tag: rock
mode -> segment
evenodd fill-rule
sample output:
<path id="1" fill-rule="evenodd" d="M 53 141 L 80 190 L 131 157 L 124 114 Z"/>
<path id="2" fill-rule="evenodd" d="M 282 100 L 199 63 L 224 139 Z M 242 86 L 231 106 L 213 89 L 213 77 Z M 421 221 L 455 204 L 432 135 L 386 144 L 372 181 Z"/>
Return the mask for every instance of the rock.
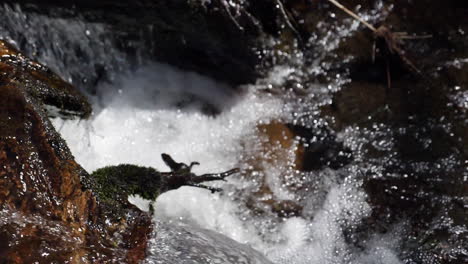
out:
<path id="1" fill-rule="evenodd" d="M 40 0 L 10 1 L 6 0 L 2 2 L 20 4 L 23 11 L 45 14 L 50 17 L 60 17 L 66 19 L 80 17 L 91 23 L 100 23 L 106 25 L 114 33 L 112 37 L 119 47 L 127 53 L 143 53 L 144 58 L 151 58 L 177 66 L 184 69 L 198 72 L 235 85 L 255 82 L 257 78 L 263 75 L 270 56 L 266 52 L 273 42 L 268 41 L 277 35 L 283 21 L 278 9 L 273 1 L 265 0 L 249 1 L 243 0 L 227 1 L 223 0 L 209 1 L 175 0 L 153 1 L 131 1 L 119 2 L 106 0 L 92 1 L 83 0 L 65 1 L 46 1 Z"/>
<path id="2" fill-rule="evenodd" d="M 321 134 L 320 138 L 304 149 L 303 164 L 307 170 L 340 169 L 348 165 L 360 167 L 357 178 L 362 179 L 373 213 L 348 239 L 359 247 L 365 248 L 361 241 L 368 241 L 376 233 L 385 233 L 404 221 L 408 223 L 403 232 L 405 237 L 412 237 L 409 242 L 403 242 L 401 256 L 404 262 L 465 263 L 468 259 L 465 243 L 468 232 L 466 208 L 460 205 L 466 204 L 468 193 L 468 183 L 466 179 L 468 120 L 467 110 L 468 86 L 466 75 L 468 60 L 468 24 L 464 14 L 468 11 L 468 5 L 461 1 L 433 2 L 428 0 L 416 1 L 386 1 L 380 5 L 370 1 L 340 0 L 342 4 L 361 15 L 377 28 L 384 25 L 393 32 L 408 32 L 399 53 L 389 47 L 389 43 L 362 25 L 356 29 L 353 25 L 353 19 L 328 1 L 312 1 L 292 0 L 285 5 L 303 39 L 308 40 L 299 64 L 294 64 L 294 71 L 280 87 L 272 84 L 264 90 L 277 94 L 292 92 L 301 100 L 310 104 L 311 120 L 327 120 L 323 133 L 320 127 L 292 127 L 295 135 L 305 138 L 313 138 L 314 134 Z M 265 193 L 264 200 L 270 201 L 274 191 L 263 187 L 258 193 Z M 323 102 L 317 117 L 312 115 L 321 98 Z M 375 42 L 376 52 L 373 59 L 373 46 Z M 339 140 L 347 141 L 344 146 Z M 454 14 L 449 18 L 444 14 Z M 351 135 L 350 131 L 360 134 Z M 425 35 L 432 37 L 418 38 Z"/>
<path id="3" fill-rule="evenodd" d="M 89 115 L 91 110 L 85 98 L 62 80 L 44 67 L 27 59 L 7 45 L 2 42 L 0 67 L 2 71 L 0 86 L 2 94 L 0 100 L 0 262 L 11 263 L 48 263 L 119 262 L 136 263 L 145 256 L 147 236 L 151 230 L 150 216 L 125 201 L 126 215 L 117 222 L 105 214 L 100 203 L 89 189 L 92 179 L 75 161 L 66 144 L 52 126 L 44 109 L 44 104 L 51 104 L 62 112 L 85 117 Z"/>
<path id="4" fill-rule="evenodd" d="M 143 263 L 146 264 L 182 264 L 205 263 L 242 264 L 273 264 L 263 254 L 257 251 L 250 246 L 233 240 L 222 234 L 211 230 L 207 230 L 194 225 L 188 225 L 181 222 L 158 222 L 156 224 L 157 232 L 155 232 L 154 237 L 151 241 L 151 250 L 148 257 Z"/>
<path id="5" fill-rule="evenodd" d="M 319 1 L 305 6 L 294 0 L 289 7 L 297 18 L 306 21 L 298 27 L 303 34 L 321 40 L 324 34 L 338 30 L 345 35 L 336 47 L 320 58 L 324 65 L 324 70 L 302 82 L 313 80 L 322 83 L 332 83 L 337 73 L 349 76 L 350 81 L 335 92 L 330 104 L 321 108 L 322 117 L 330 121 L 331 126 L 337 133 L 352 129 L 361 131 L 360 139 L 366 142 L 359 151 L 355 162 L 361 162 L 369 167 L 379 168 L 380 173 L 371 170 L 364 174 L 364 186 L 373 209 L 371 217 L 362 226 L 362 236 L 354 234 L 354 242 L 359 245 L 376 232 L 387 232 L 396 224 L 408 221 L 404 234 L 411 240 L 403 243 L 401 257 L 405 262 L 465 263 L 468 259 L 466 252 L 466 239 L 468 232 L 466 208 L 460 206 L 467 203 L 468 187 L 466 175 L 468 117 L 466 105 L 468 89 L 466 75 L 468 51 L 468 24 L 464 14 L 468 12 L 468 5 L 461 1 L 434 2 L 429 0 L 415 1 L 387 1 L 379 6 L 374 6 L 371 1 L 340 0 L 343 5 L 371 19 L 370 23 L 376 26 L 385 25 L 394 32 L 407 32 L 416 36 L 431 35 L 430 38 L 405 39 L 402 45 L 403 54 L 392 53 L 384 39 L 375 38 L 372 31 L 362 26 L 356 31 L 345 32 L 353 19 L 327 1 Z M 306 68 L 310 66 L 319 55 L 312 52 L 305 54 Z M 378 50 L 374 61 L 372 54 L 374 41 Z M 322 22 L 320 27 L 316 27 L 318 21 Z M 368 14 L 377 14 L 374 18 Z"/>
<path id="6" fill-rule="evenodd" d="M 168 173 L 160 173 L 153 169 L 129 165 L 124 165 L 102 168 L 90 175 L 77 164 L 65 143 L 50 123 L 45 106 L 51 105 L 60 112 L 70 116 L 87 117 L 91 113 L 91 109 L 85 97 L 68 84 L 41 65 L 29 60 L 6 44 L 2 43 L 0 51 L 1 56 L 0 67 L 4 74 L 1 79 L 0 120 L 0 187 L 0 262 L 17 263 L 32 263 L 37 261 L 41 263 L 78 263 L 89 262 L 93 263 L 112 262 L 139 263 L 146 255 L 147 243 L 152 227 L 150 216 L 128 203 L 127 196 L 131 194 L 139 194 L 148 199 L 155 199 L 159 193 L 188 184 L 199 186 L 201 181 L 220 180 L 238 170 L 233 170 L 218 174 L 207 174 L 196 177 L 190 171 L 190 167 L 182 163 L 176 163 L 168 155 L 162 156 L 174 172 Z"/>
<path id="7" fill-rule="evenodd" d="M 289 127 L 300 140 L 301 144 L 304 146 L 301 171 L 317 171 L 329 168 L 336 170 L 345 166 L 352 162 L 353 158 L 351 150 L 343 145 L 340 141 L 332 130 L 326 127 L 317 127 L 314 129 L 307 128 L 299 125 L 290 125 Z"/>
<path id="8" fill-rule="evenodd" d="M 300 170 L 304 166 L 303 161 L 303 154 L 304 150 L 302 145 L 297 140 L 296 135 L 293 130 L 288 127 L 287 125 L 277 121 L 274 121 L 267 124 L 261 124 L 257 126 L 258 131 L 262 139 L 262 157 L 257 157 L 263 159 L 255 163 L 260 164 L 264 162 L 273 163 L 283 163 L 283 165 L 279 165 L 274 167 L 289 167 L 295 170 Z"/>
<path id="9" fill-rule="evenodd" d="M 255 148 L 256 152 L 252 154 L 246 162 L 249 168 L 245 174 L 253 178 L 258 184 L 258 188 L 247 200 L 247 207 L 258 213 L 270 211 L 282 217 L 290 217 L 300 215 L 303 208 L 300 197 L 315 188 L 304 183 L 304 178 L 308 171 L 315 171 L 327 168 L 338 169 L 348 164 L 353 160 L 350 150 L 346 149 L 329 130 L 320 132 L 322 140 L 311 143 L 312 138 L 319 136 L 317 132 L 298 125 L 285 124 L 279 121 L 273 121 L 267 124 L 261 124 L 257 126 L 258 136 L 261 142 L 260 146 Z M 285 192 L 290 194 L 288 198 L 278 194 Z M 274 171 L 269 171 L 269 167 L 279 169 Z"/>
<path id="10" fill-rule="evenodd" d="M 91 113 L 92 109 L 86 98 L 72 86 L 64 81 L 59 77 L 47 68 L 40 64 L 27 58 L 16 50 L 10 45 L 4 41 L 0 41 L 0 65 L 3 73 L 2 78 L 3 82 L 9 82 L 12 78 L 23 85 L 25 92 L 37 99 L 43 104 L 47 106 L 49 110 L 48 114 L 53 116 L 59 114 L 62 116 L 77 116 L 83 118 L 88 117 Z"/>
<path id="11" fill-rule="evenodd" d="M 278 196 L 278 192 L 288 192 L 295 193 L 297 186 L 292 185 L 285 187 L 284 184 L 291 182 L 291 177 L 300 177 L 299 171 L 303 166 L 303 159 L 304 147 L 300 144 L 292 130 L 286 125 L 278 121 L 273 121 L 267 124 L 261 124 L 257 126 L 258 136 L 262 144 L 255 148 L 256 152 L 245 161 L 248 169 L 244 173 L 247 177 L 251 177 L 258 185 L 257 190 L 250 195 L 247 200 L 247 207 L 254 211 L 261 213 L 265 211 L 271 211 L 281 216 L 292 216 L 299 215 L 301 210 L 301 206 L 290 199 L 286 199 Z M 274 173 L 268 170 L 268 168 L 279 168 Z"/>

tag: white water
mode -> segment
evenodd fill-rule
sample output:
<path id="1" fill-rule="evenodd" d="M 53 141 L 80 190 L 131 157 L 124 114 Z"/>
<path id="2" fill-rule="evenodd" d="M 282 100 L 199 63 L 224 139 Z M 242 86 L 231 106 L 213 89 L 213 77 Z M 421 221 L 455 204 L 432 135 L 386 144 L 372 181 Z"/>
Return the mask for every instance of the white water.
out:
<path id="1" fill-rule="evenodd" d="M 318 136 L 313 143 L 321 143 L 320 126 L 328 128 L 329 117 L 321 118 L 319 106 L 332 103 L 332 94 L 348 81 L 344 75 L 327 71 L 334 68 L 328 57 L 339 45 L 341 40 L 350 36 L 360 25 L 351 19 L 340 22 L 332 20 L 319 23 L 309 41 L 314 59 L 304 70 L 300 52 L 295 53 L 297 64 L 273 69 L 270 77 L 236 96 L 224 85 L 190 73 L 183 73 L 164 65 L 152 64 L 119 79 L 120 74 L 146 62 L 153 44 L 143 41 L 151 38 L 151 28 L 140 27 L 141 39 L 131 41 L 132 52 L 126 53 L 115 44 L 119 36 L 109 25 L 90 22 L 77 17 L 62 18 L 31 12 L 23 12 L 19 6 L 1 4 L 0 38 L 10 41 L 26 54 L 51 68 L 83 91 L 99 94 L 92 99 L 95 113 L 91 121 L 71 121 L 53 120 L 56 126 L 67 140 L 78 161 L 89 171 L 107 165 L 130 163 L 152 166 L 161 170 L 167 170 L 160 158 L 160 152 L 170 153 L 177 161 L 188 162 L 195 160 L 201 162 L 201 166 L 194 169 L 198 173 L 220 171 L 239 166 L 245 171 L 252 171 L 245 161 L 254 156 L 269 156 L 258 147 L 264 138 L 257 136 L 256 124 L 270 120 L 279 119 L 303 125 Z M 395 254 L 405 255 L 404 235 L 409 233 L 396 227 L 385 235 L 369 235 L 362 241 L 357 230 L 370 211 L 361 183 L 361 171 L 367 172 L 377 179 L 399 175 L 384 175 L 384 164 L 399 162 L 394 156 L 394 129 L 376 123 L 370 128 L 348 127 L 338 133 L 338 140 L 351 150 L 354 159 L 351 164 L 337 170 L 325 169 L 309 173 L 297 173 L 285 167 L 294 161 L 294 149 L 288 150 L 287 161 L 262 163 L 263 171 L 255 171 L 243 176 L 231 176 L 228 182 L 216 183 L 225 190 L 222 194 L 210 194 L 207 190 L 185 187 L 161 195 L 155 204 L 157 232 L 151 240 L 149 263 L 262 263 L 262 257 L 248 249 L 253 247 L 275 263 L 400 263 Z M 300 217 L 282 218 L 267 208 L 263 214 L 257 214 L 247 205 L 260 184 L 261 172 L 265 173 L 266 181 L 275 200 L 292 199 L 303 207 Z M 359 15 L 374 24 L 378 24 L 392 8 L 376 0 L 375 10 Z M 468 94 L 456 85 L 450 97 L 452 105 L 461 111 L 466 111 Z M 308 95 L 306 99 L 283 94 L 283 79 L 300 81 L 286 86 Z M 214 108 L 225 110 L 215 118 L 201 114 L 200 110 L 205 105 L 199 101 L 208 102 Z M 312 76 L 323 75 L 328 78 L 328 86 L 303 82 L 303 75 Z M 437 164 L 415 164 L 427 170 L 432 167 L 451 169 L 456 163 L 446 159 Z M 283 179 L 293 180 L 306 188 L 294 194 L 286 188 Z M 372 155 L 366 155 L 366 143 L 386 155 L 369 160 Z M 447 62 L 445 66 L 460 68 L 467 61 L 466 57 Z M 344 234 L 356 235 L 360 248 L 355 247 Z M 275 93 L 275 97 L 255 91 L 262 89 Z M 113 80 L 113 85 L 101 85 L 96 89 L 95 84 Z M 148 204 L 133 197 L 134 202 L 143 207 Z M 232 238 L 243 245 L 234 243 L 224 236 Z M 177 105 L 185 107 L 178 112 Z M 292 65 L 296 60 L 289 58 Z"/>
<path id="2" fill-rule="evenodd" d="M 177 162 L 199 161 L 202 165 L 194 169 L 195 173 L 215 172 L 240 167 L 245 170 L 250 166 L 244 162 L 252 156 L 267 156 L 260 151 L 259 144 L 264 138 L 257 135 L 256 125 L 273 120 L 285 120 L 294 123 L 301 119 L 309 125 L 322 123 L 318 116 L 318 105 L 331 101 L 330 93 L 346 80 L 338 75 L 328 87 L 307 87 L 314 92 L 307 100 L 294 102 L 297 98 L 273 96 L 255 91 L 271 86 L 281 86 L 281 81 L 297 73 L 293 67 L 279 67 L 273 70 L 270 77 L 238 94 L 234 93 L 226 86 L 195 74 L 182 72 L 162 64 L 152 64 L 142 67 L 132 74 L 117 76 L 130 67 L 129 59 L 137 60 L 137 65 L 143 64 L 145 47 L 137 49 L 138 56 L 130 59 L 112 44 L 112 34 L 105 25 L 85 22 L 78 18 L 63 19 L 23 13 L 17 5 L 13 8 L 5 5 L 0 8 L 3 18 L 0 23 L 2 37 L 16 44 L 28 55 L 44 63 L 81 88 L 94 88 L 94 82 L 114 80 L 113 85 L 102 84 L 96 89 L 99 97 L 92 98 L 95 113 L 91 120 L 71 121 L 53 120 L 54 124 L 66 140 L 78 162 L 90 172 L 99 167 L 127 163 L 151 166 L 163 171 L 167 170 L 159 155 L 164 152 L 171 154 Z M 148 263 L 258 263 L 262 259 L 248 248 L 254 248 L 274 263 L 310 264 L 321 263 L 401 263 L 395 255 L 395 248 L 399 244 L 397 229 L 386 236 L 377 236 L 361 243 L 366 247 L 357 249 L 346 242 L 343 231 L 353 230 L 370 211 L 358 174 L 353 167 L 337 170 L 328 170 L 300 175 L 285 168 L 285 163 L 292 162 L 295 156 L 289 151 L 288 161 L 261 164 L 275 200 L 293 199 L 304 207 L 300 217 L 282 218 L 273 213 L 255 214 L 246 205 L 251 193 L 258 188 L 259 182 L 255 179 L 261 175 L 231 176 L 227 182 L 215 183 L 225 191 L 220 194 L 212 194 L 207 190 L 185 187 L 161 195 L 155 203 L 157 232 L 152 239 Z M 317 42 L 317 65 L 309 68 L 310 74 L 326 71 L 327 66 L 318 59 L 337 46 L 338 40 L 357 28 L 357 24 L 351 23 L 344 28 L 338 27 L 332 33 L 327 26 L 318 28 L 321 41 Z M 302 176 L 313 190 L 300 197 L 283 186 L 282 179 Z M 350 128 L 340 134 L 342 141 L 353 150 L 357 161 L 363 138 L 358 130 Z M 224 111 L 216 117 L 205 116 L 200 111 L 207 104 Z M 230 240 L 215 234 L 222 234 L 244 245 L 235 244 Z M 146 202 L 133 198 L 134 202 L 144 207 Z M 202 228 L 214 231 L 204 233 Z M 299 117 L 291 121 L 290 116 Z"/>
<path id="3" fill-rule="evenodd" d="M 103 99 L 94 99 L 95 114 L 91 120 L 72 121 L 54 120 L 54 124 L 66 140 L 79 163 L 89 171 L 108 165 L 129 163 L 155 167 L 163 171 L 168 170 L 160 158 L 160 153 L 169 153 L 178 161 L 186 162 L 197 161 L 202 164 L 193 171 L 199 173 L 223 171 L 235 167 L 247 167 L 242 162 L 250 155 L 257 154 L 258 137 L 256 126 L 261 123 L 288 118 L 290 111 L 283 101 L 265 93 L 255 92 L 255 86 L 245 88 L 244 92 L 237 94 L 224 85 L 193 73 L 182 72 L 166 65 L 152 64 L 142 68 L 132 75 L 124 76 L 112 87 L 100 87 Z M 313 215 L 308 217 L 281 218 L 272 214 L 253 216 L 245 206 L 243 199 L 256 183 L 236 176 L 231 177 L 227 183 L 216 183 L 218 187 L 224 187 L 224 193 L 212 195 L 208 190 L 186 187 L 162 194 L 154 204 L 158 223 L 182 223 L 186 226 L 213 230 L 261 252 L 273 263 L 400 263 L 393 250 L 398 241 L 393 237 L 375 237 L 364 250 L 357 250 L 345 243 L 343 231 L 357 225 L 370 211 L 358 178 L 353 173 L 338 182 L 335 171 L 321 171 L 321 177 L 327 177 L 319 187 L 325 198 L 319 201 L 315 195 L 308 195 L 303 215 Z M 211 104 L 223 110 L 221 114 L 215 117 L 204 115 L 200 112 L 203 104 L 199 101 Z M 279 173 L 268 175 L 270 182 L 281 182 L 277 177 L 285 173 L 284 168 L 269 164 L 266 172 L 279 171 Z M 182 109 L 177 108 L 180 98 L 198 98 Z M 289 196 L 280 183 L 278 188 L 272 188 L 275 197 Z M 157 254 L 180 255 L 172 249 Z M 169 246 L 166 240 L 163 244 L 155 242 L 153 247 Z M 144 202 L 134 199 L 137 204 L 144 207 Z M 167 237 L 172 233 L 160 230 Z M 279 83 L 280 79 L 270 80 Z M 151 250 L 158 252 L 157 247 Z"/>

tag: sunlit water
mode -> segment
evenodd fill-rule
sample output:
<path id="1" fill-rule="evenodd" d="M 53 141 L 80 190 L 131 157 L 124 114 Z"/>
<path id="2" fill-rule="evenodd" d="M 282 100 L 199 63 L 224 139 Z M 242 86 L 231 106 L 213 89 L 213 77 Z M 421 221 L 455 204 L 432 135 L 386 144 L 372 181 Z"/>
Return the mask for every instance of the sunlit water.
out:
<path id="1" fill-rule="evenodd" d="M 93 23 L 84 23 L 78 18 L 71 19 L 49 18 L 43 15 L 23 13 L 19 7 L 2 6 L 2 32 L 8 32 L 3 38 L 10 40 L 31 56 L 46 64 L 70 81 L 88 91 L 98 83 L 97 96 L 90 98 L 93 103 L 94 113 L 90 120 L 65 121 L 60 119 L 53 120 L 54 125 L 66 140 L 78 162 L 90 172 L 100 167 L 125 163 L 151 166 L 163 171 L 168 170 L 160 158 L 161 153 L 169 153 L 179 162 L 199 161 L 202 165 L 194 168 L 194 173 L 216 172 L 238 167 L 249 170 L 249 165 L 244 162 L 252 157 L 266 154 L 259 152 L 259 145 L 263 138 L 258 135 L 257 125 L 279 120 L 292 123 L 303 122 L 310 126 L 326 124 L 318 116 L 317 106 L 329 102 L 330 95 L 344 79 L 337 78 L 333 84 L 325 87 L 317 85 L 313 94 L 304 99 L 258 91 L 272 85 L 278 87 L 287 77 L 297 74 L 293 67 L 278 67 L 273 69 L 270 77 L 235 93 L 231 87 L 193 73 L 183 72 L 168 66 L 151 62 L 143 63 L 136 57 L 138 68 L 130 72 L 129 58 L 112 45 L 106 26 Z M 265 176 L 275 199 L 300 200 L 304 208 L 302 216 L 285 218 L 269 213 L 255 215 L 246 205 L 245 200 L 258 186 L 256 175 L 232 176 L 228 181 L 214 184 L 225 189 L 222 193 L 211 194 L 208 190 L 186 187 L 162 194 L 155 203 L 155 223 L 158 231 L 152 236 L 147 263 L 267 263 L 267 259 L 275 263 L 399 263 L 393 250 L 398 241 L 394 236 L 377 236 L 366 243 L 366 248 L 357 250 L 345 241 L 343 231 L 357 225 L 370 211 L 355 168 L 347 168 L 340 171 L 325 170 L 315 173 L 305 173 L 299 178 L 315 188 L 314 192 L 299 195 L 291 192 L 283 186 L 281 179 L 294 178 L 297 173 L 284 167 L 287 161 L 263 165 Z M 332 38 L 325 38 L 320 44 L 330 50 L 334 46 Z M 133 202 L 145 209 L 147 202 L 132 198 Z M 310 71 L 324 71 L 319 67 L 311 67 Z M 294 159 L 293 152 L 288 152 L 290 160 Z M 342 34 L 348 31 L 342 29 L 336 30 Z M 356 29 L 356 24 L 351 24 L 352 31 Z M 217 115 L 206 115 L 214 111 Z"/>
<path id="2" fill-rule="evenodd" d="M 96 112 L 91 120 L 70 121 L 54 120 L 54 124 L 67 141 L 78 162 L 90 171 L 107 165 L 129 163 L 155 167 L 161 170 L 168 170 L 160 158 L 161 152 L 170 153 L 175 160 L 184 162 L 197 161 L 202 165 L 194 169 L 196 173 L 223 171 L 235 167 L 244 167 L 245 156 L 254 155 L 257 150 L 255 142 L 259 141 L 257 125 L 275 120 L 287 120 L 291 114 L 289 108 L 285 102 L 266 93 L 256 92 L 255 85 L 236 95 L 229 87 L 193 73 L 182 72 L 166 65 L 152 63 L 131 75 L 125 76 L 111 87 L 103 87 L 102 100 L 96 100 Z M 242 244 L 248 245 L 262 253 L 274 263 L 399 263 L 392 250 L 394 238 L 377 238 L 369 244 L 369 251 L 355 252 L 344 242 L 343 229 L 356 224 L 369 213 L 370 208 L 365 201 L 365 195 L 360 186 L 360 182 L 352 173 L 343 180 L 332 180 L 338 176 L 330 175 L 330 182 L 323 185 L 323 192 L 327 193 L 321 204 L 316 206 L 316 198 L 313 194 L 306 203 L 314 204 L 308 213 L 315 216 L 311 218 L 296 217 L 284 219 L 270 215 L 252 217 L 243 203 L 242 197 L 246 195 L 254 184 L 237 177 L 215 185 L 226 189 L 221 194 L 212 194 L 207 190 L 185 187 L 162 194 L 155 203 L 155 220 L 165 223 L 184 223 L 186 230 L 202 228 L 218 232 Z M 194 259 L 198 251 L 190 251 L 191 245 L 182 238 L 178 241 L 179 249 L 174 249 L 165 237 L 170 236 L 171 232 L 161 228 L 150 251 L 155 253 L 154 260 L 160 255 L 176 257 L 181 249 Z M 211 116 L 202 114 L 200 104 L 210 104 L 222 109 L 221 115 Z M 195 94 L 200 99 L 182 109 L 177 107 L 177 101 L 186 98 L 190 94 Z M 288 190 L 278 187 L 274 196 L 284 197 Z M 266 171 L 286 170 L 272 167 Z M 286 197 L 295 197 L 290 192 Z M 323 173 L 334 174 L 333 170 Z M 200 263 L 195 260 L 186 263 Z"/>
<path id="3" fill-rule="evenodd" d="M 213 183 L 217 187 L 223 188 L 224 192 L 212 194 L 208 190 L 186 187 L 162 194 L 154 204 L 155 211 L 154 220 L 157 232 L 152 234 L 146 263 L 289 263 L 293 264 L 338 263 L 400 263 L 401 245 L 405 238 L 401 223 L 385 234 L 371 233 L 357 246 L 352 241 L 357 230 L 372 211 L 363 187 L 362 171 L 370 171 L 376 177 L 386 177 L 383 173 L 384 164 L 400 162 L 393 157 L 394 134 L 398 132 L 382 124 L 370 128 L 348 127 L 337 134 L 337 139 L 353 152 L 354 162 L 336 170 L 326 168 L 311 172 L 297 172 L 287 166 L 295 160 L 295 143 L 281 162 L 262 162 L 261 172 L 249 162 L 257 157 L 268 156 L 260 147 L 264 139 L 258 129 L 258 125 L 276 121 L 302 125 L 312 130 L 327 126 L 327 122 L 320 117 L 319 106 L 331 103 L 331 95 L 349 80 L 340 75 L 332 76 L 329 85 L 309 84 L 304 88 L 300 82 L 297 89 L 308 88 L 306 95 L 277 92 L 274 87 L 281 87 L 284 81 L 295 79 L 302 74 L 319 74 L 327 71 L 328 64 L 322 62 L 325 52 L 331 52 L 339 43 L 339 39 L 356 30 L 358 25 L 352 21 L 329 32 L 328 27 L 319 27 L 311 42 L 317 41 L 317 62 L 303 72 L 289 65 L 274 68 L 268 78 L 238 90 L 205 77 L 146 60 L 139 56 L 132 58 L 117 49 L 110 39 L 113 35 L 105 25 L 83 22 L 78 18 L 64 19 L 24 13 L 18 7 L 2 6 L 1 37 L 13 42 L 29 55 L 46 64 L 83 90 L 97 94 L 90 97 L 95 112 L 90 120 L 53 120 L 54 125 L 66 140 L 78 162 L 89 172 L 104 166 L 127 163 L 150 166 L 162 171 L 169 170 L 160 158 L 160 153 L 169 153 L 176 161 L 188 163 L 196 160 L 202 164 L 194 168 L 195 173 L 219 172 L 240 166 L 244 174 L 230 177 L 227 182 Z M 296 217 L 281 217 L 267 209 L 257 214 L 249 205 L 249 200 L 261 184 L 263 175 L 275 201 L 292 200 L 304 207 Z M 466 93 L 456 91 L 453 95 L 453 103 L 466 111 Z M 384 154 L 372 160 L 366 158 L 367 145 Z M 131 196 L 131 201 L 143 209 L 148 209 L 148 202 Z M 295 192 L 287 187 L 290 182 L 304 187 Z M 452 162 L 449 157 L 440 161 L 441 166 L 448 166 Z M 412 164 L 430 170 L 430 165 Z M 377 13 L 371 13 L 366 18 L 374 19 Z M 320 141 L 320 132 L 317 132 L 316 142 Z"/>

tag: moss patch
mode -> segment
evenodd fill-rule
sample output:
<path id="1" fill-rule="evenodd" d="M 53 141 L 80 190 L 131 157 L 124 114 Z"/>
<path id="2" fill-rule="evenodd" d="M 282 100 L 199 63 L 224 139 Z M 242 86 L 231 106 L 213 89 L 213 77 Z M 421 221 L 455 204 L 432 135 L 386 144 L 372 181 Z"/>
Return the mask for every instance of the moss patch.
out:
<path id="1" fill-rule="evenodd" d="M 106 209 L 114 214 L 118 217 L 122 215 L 123 211 L 122 205 L 126 203 L 129 195 L 139 195 L 145 199 L 151 200 L 155 200 L 161 192 L 162 183 L 161 178 L 161 173 L 154 169 L 154 168 L 125 164 L 114 166 L 108 166 L 94 171 L 91 175 L 95 184 L 93 190 L 101 203 L 105 205 Z"/>

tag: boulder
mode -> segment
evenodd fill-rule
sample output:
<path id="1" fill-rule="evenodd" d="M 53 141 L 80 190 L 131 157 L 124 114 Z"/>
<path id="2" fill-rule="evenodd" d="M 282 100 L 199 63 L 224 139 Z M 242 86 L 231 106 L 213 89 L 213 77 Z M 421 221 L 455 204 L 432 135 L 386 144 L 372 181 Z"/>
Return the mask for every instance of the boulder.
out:
<path id="1" fill-rule="evenodd" d="M 2 74 L 0 78 L 0 157 L 0 263 L 47 263 L 120 262 L 135 263 L 144 258 L 145 254 L 147 237 L 151 230 L 151 222 L 150 217 L 125 201 L 122 201 L 127 213 L 116 221 L 104 212 L 101 205 L 89 187 L 93 181 L 82 167 L 76 163 L 66 144 L 53 127 L 48 118 L 45 105 L 50 105 L 59 112 L 84 117 L 90 115 L 91 109 L 85 97 L 43 66 L 29 60 L 1 41 L 0 46 L 0 66 Z"/>
<path id="2" fill-rule="evenodd" d="M 0 104 L 0 262 L 11 263 L 115 263 L 138 263 L 146 257 L 148 240 L 153 228 L 149 213 L 143 212 L 128 202 L 128 196 L 137 194 L 147 199 L 154 200 L 160 193 L 186 185 L 207 188 L 213 192 L 219 189 L 199 184 L 206 181 L 221 180 L 239 170 L 235 169 L 214 174 L 195 175 L 189 170 L 199 162 L 193 162 L 189 165 L 175 162 L 167 153 L 162 155 L 164 161 L 171 168 L 171 172 L 159 172 L 154 169 L 127 164 L 107 167 L 99 169 L 90 175 L 76 162 L 65 142 L 50 123 L 49 116 L 61 115 L 70 118 L 87 118 L 91 113 L 91 108 L 85 96 L 42 65 L 30 60 L 6 43 L 0 41 L 0 90 L 2 94 Z"/>
<path id="3" fill-rule="evenodd" d="M 252 83 L 265 73 L 265 67 L 271 57 L 268 53 L 268 49 L 275 43 L 269 39 L 274 38 L 278 33 L 284 20 L 274 1 L 265 0 L 253 1 L 237 0 L 233 1 L 219 0 L 208 1 L 178 0 L 163 0 L 114 1 L 104 0 L 94 1 L 82 0 L 64 1 L 56 0 L 52 1 L 36 0 L 11 1 L 4 0 L 9 4 L 19 4 L 23 12 L 44 14 L 50 17 L 59 17 L 65 19 L 73 19 L 77 17 L 91 23 L 103 24 L 112 34 L 111 38 L 121 50 L 128 54 L 142 54 L 145 59 L 150 58 L 177 66 L 183 69 L 197 72 L 234 85 Z M 65 52 L 77 52 L 72 49 Z M 85 79 L 91 76 L 80 76 Z M 92 83 L 96 80 L 87 80 Z"/>
<path id="4" fill-rule="evenodd" d="M 247 155 L 247 160 L 243 161 L 247 164 L 247 168 L 244 172 L 244 176 L 257 183 L 256 190 L 246 198 L 246 206 L 257 213 L 262 213 L 269 211 L 281 216 L 295 216 L 300 214 L 302 207 L 290 198 L 278 196 L 278 192 L 287 192 L 294 193 L 298 187 L 293 185 L 287 186 L 284 185 L 291 182 L 290 176 L 300 178 L 299 170 L 303 168 L 303 161 L 304 147 L 298 140 L 294 132 L 285 124 L 279 121 L 273 121 L 269 123 L 257 125 L 257 132 L 260 144 L 254 148 L 256 152 L 251 155 Z M 268 170 L 268 168 L 277 168 L 278 170 L 274 172 Z"/>

